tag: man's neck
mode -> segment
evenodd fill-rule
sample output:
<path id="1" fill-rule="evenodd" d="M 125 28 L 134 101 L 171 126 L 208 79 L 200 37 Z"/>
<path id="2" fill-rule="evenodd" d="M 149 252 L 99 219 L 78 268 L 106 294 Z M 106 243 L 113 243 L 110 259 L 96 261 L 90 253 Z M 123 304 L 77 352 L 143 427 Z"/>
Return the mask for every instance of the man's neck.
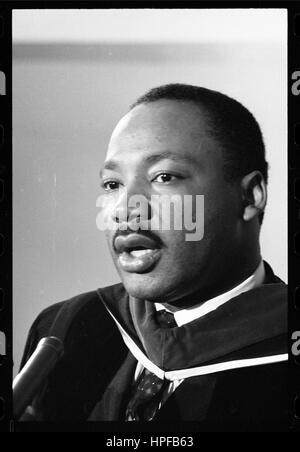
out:
<path id="1" fill-rule="evenodd" d="M 239 285 L 253 274 L 257 270 L 259 266 L 262 261 L 261 256 L 254 264 L 245 269 L 243 273 L 239 276 L 232 274 L 230 278 L 228 278 L 224 281 L 219 281 L 215 286 L 210 288 L 197 290 L 178 299 L 171 302 L 166 302 L 160 301 L 160 304 L 164 305 L 164 307 L 172 312 L 175 312 L 179 310 L 186 309 L 190 308 L 194 306 L 199 306 L 209 300 L 219 296 L 227 292 L 232 290 Z"/>

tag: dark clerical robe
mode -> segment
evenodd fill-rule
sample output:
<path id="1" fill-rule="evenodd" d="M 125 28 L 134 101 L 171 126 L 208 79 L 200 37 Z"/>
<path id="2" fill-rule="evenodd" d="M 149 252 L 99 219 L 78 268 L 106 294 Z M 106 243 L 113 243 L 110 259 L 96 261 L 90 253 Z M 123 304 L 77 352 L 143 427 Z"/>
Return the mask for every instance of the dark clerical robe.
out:
<path id="1" fill-rule="evenodd" d="M 54 335 L 60 337 L 64 341 L 65 352 L 48 378 L 34 402 L 36 420 L 57 422 L 70 421 L 124 421 L 125 411 L 129 401 L 138 361 L 157 372 L 159 377 L 172 380 L 183 379 L 183 381 L 161 406 L 152 423 L 194 421 L 198 423 L 200 431 L 287 431 L 290 426 L 287 366 L 287 286 L 275 276 L 269 266 L 265 263 L 266 277 L 264 284 L 232 299 L 212 312 L 186 326 L 174 329 L 164 336 L 164 361 L 154 362 L 160 343 L 160 332 L 147 310 L 141 314 L 141 331 L 137 334 L 130 307 L 131 301 L 123 285 L 119 284 L 76 296 L 69 300 L 51 306 L 42 312 L 32 325 L 25 349 L 22 365 L 27 361 L 42 337 Z"/>

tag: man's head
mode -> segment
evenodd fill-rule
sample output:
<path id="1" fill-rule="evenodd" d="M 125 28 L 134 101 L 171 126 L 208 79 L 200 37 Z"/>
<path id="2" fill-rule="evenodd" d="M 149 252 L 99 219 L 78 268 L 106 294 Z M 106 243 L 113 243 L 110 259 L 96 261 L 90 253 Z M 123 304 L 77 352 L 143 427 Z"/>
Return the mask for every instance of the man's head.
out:
<path id="1" fill-rule="evenodd" d="M 186 230 L 143 230 L 131 235 L 126 232 L 108 231 L 107 236 L 113 258 L 125 286 L 130 295 L 139 298 L 172 302 L 195 291 L 202 292 L 204 297 L 212 296 L 236 283 L 256 267 L 260 258 L 259 245 L 259 232 L 266 200 L 267 166 L 263 141 L 259 126 L 249 111 L 238 102 L 218 92 L 192 86 L 175 84 L 155 88 L 137 100 L 115 128 L 110 141 L 106 160 L 102 175 L 102 181 L 110 207 L 106 212 L 116 224 L 126 223 L 130 233 L 130 222 L 141 213 L 138 208 L 128 208 L 127 200 L 134 195 L 141 195 L 148 200 L 146 216 L 149 222 L 158 214 L 152 202 L 152 195 L 177 196 L 183 199 L 185 195 L 204 195 L 204 238 L 198 242 L 186 241 Z"/>

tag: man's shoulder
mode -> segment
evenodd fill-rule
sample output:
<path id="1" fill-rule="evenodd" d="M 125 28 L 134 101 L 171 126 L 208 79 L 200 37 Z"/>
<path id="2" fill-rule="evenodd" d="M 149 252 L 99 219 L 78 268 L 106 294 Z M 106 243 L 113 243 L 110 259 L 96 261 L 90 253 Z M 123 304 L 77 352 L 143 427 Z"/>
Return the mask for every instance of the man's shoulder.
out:
<path id="1" fill-rule="evenodd" d="M 43 330 L 48 330 L 51 326 L 59 313 L 64 312 L 68 319 L 79 314 L 82 310 L 95 309 L 95 308 L 100 311 L 105 311 L 105 307 L 101 301 L 101 295 L 108 297 L 116 296 L 117 293 L 125 292 L 125 290 L 122 284 L 117 284 L 109 286 L 98 289 L 78 294 L 72 297 L 56 303 L 52 304 L 43 310 L 41 312 L 37 317 L 34 323 L 36 327 L 38 327 Z"/>
<path id="2" fill-rule="evenodd" d="M 102 301 L 102 297 L 117 297 L 123 295 L 125 290 L 122 284 L 116 284 L 98 289 L 83 293 L 53 304 L 41 311 L 34 321 L 30 329 L 25 347 L 24 354 L 21 366 L 22 367 L 36 347 L 40 339 L 49 336 L 56 336 L 63 340 L 71 333 L 75 334 L 80 331 L 80 333 L 96 331 L 103 335 L 113 329 L 115 330 L 115 324 L 106 309 Z"/>

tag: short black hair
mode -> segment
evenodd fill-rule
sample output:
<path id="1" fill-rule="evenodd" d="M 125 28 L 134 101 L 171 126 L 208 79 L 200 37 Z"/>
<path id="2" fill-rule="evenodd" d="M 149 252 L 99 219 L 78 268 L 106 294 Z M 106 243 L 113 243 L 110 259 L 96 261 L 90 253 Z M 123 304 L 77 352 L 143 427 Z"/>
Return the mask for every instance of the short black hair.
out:
<path id="1" fill-rule="evenodd" d="M 265 147 L 262 133 L 258 123 L 250 111 L 239 102 L 232 98 L 219 92 L 198 86 L 183 84 L 167 84 L 152 89 L 140 97 L 131 105 L 130 110 L 139 105 L 158 101 L 163 99 L 192 102 L 200 107 L 204 108 L 207 114 L 209 132 L 221 145 L 224 151 L 224 160 L 225 178 L 230 181 L 235 181 L 256 170 L 261 172 L 266 183 L 268 182 L 268 164 L 265 157 Z M 261 223 L 263 219 L 263 212 L 260 217 Z"/>

